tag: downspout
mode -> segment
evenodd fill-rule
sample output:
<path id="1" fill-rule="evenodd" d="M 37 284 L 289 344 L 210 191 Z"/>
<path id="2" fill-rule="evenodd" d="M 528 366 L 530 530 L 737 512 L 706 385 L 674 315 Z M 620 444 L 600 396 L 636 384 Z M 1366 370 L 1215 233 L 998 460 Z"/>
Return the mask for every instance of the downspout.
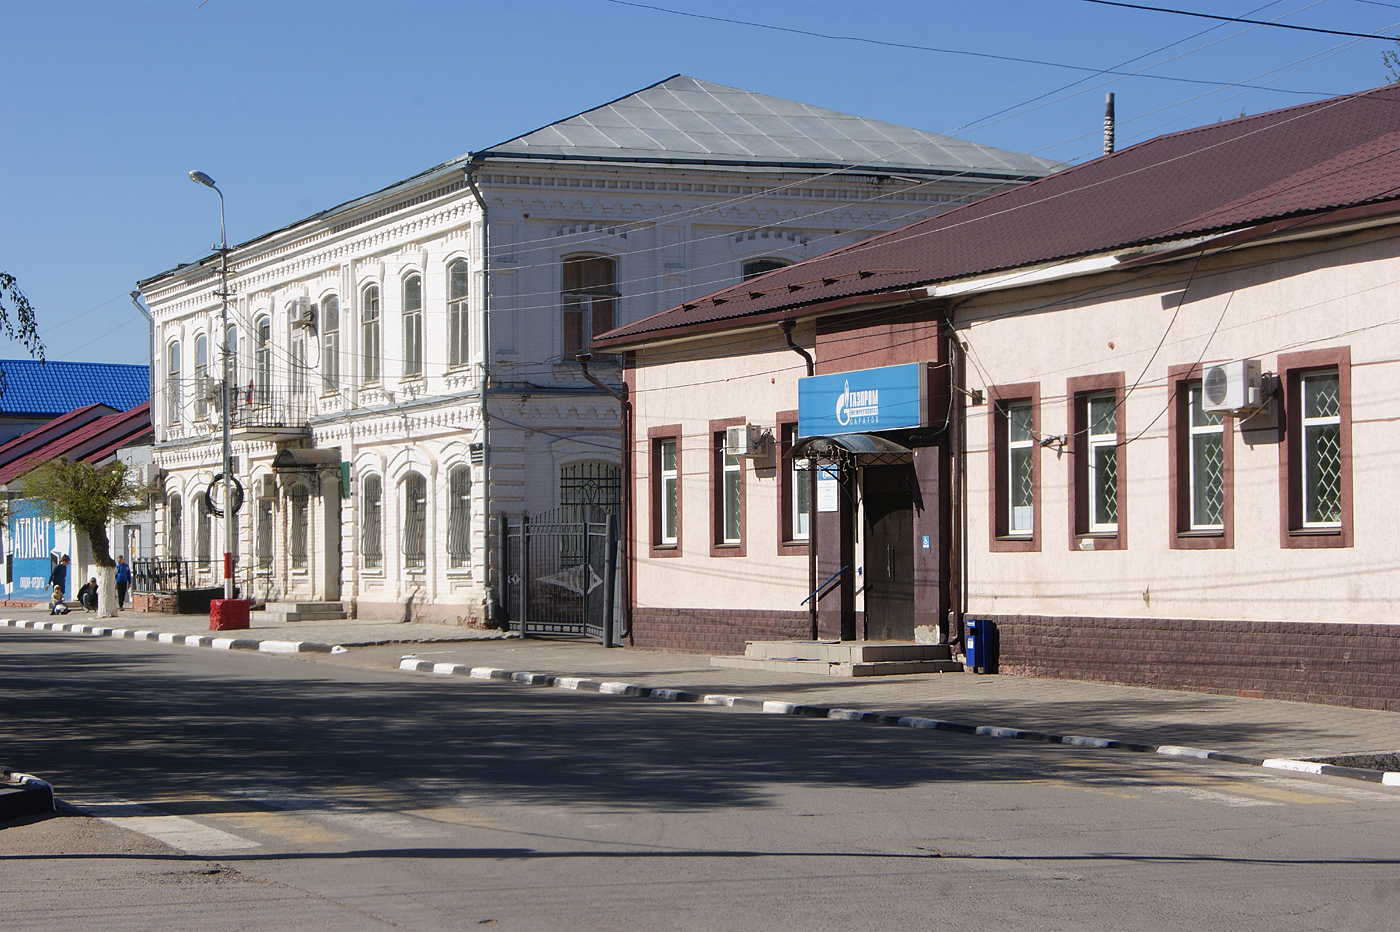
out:
<path id="1" fill-rule="evenodd" d="M 138 311 L 147 319 L 149 336 L 148 347 L 149 356 L 148 373 L 148 397 L 153 405 L 155 401 L 154 326 L 153 316 L 146 307 L 142 305 L 141 295 L 138 290 L 134 290 L 129 293 L 131 301 Z"/>
<path id="2" fill-rule="evenodd" d="M 489 227 L 486 203 L 474 179 L 474 173 L 477 167 L 475 157 L 469 154 L 464 173 L 465 180 L 481 212 L 482 228 L 482 378 L 479 392 L 482 423 L 483 513 L 485 520 L 485 550 L 483 565 L 486 587 L 487 612 L 494 615 L 500 600 L 499 590 L 500 580 L 492 584 L 491 558 L 493 551 L 491 544 L 491 494 L 490 463 L 491 459 L 490 418 L 487 402 L 490 380 L 492 349 L 490 334 L 490 302 L 491 294 L 489 272 Z"/>
<path id="3" fill-rule="evenodd" d="M 632 418 L 633 412 L 625 380 L 621 392 L 592 375 L 588 367 L 591 357 L 590 352 L 581 352 L 575 355 L 583 376 L 589 382 L 620 402 L 621 408 L 622 496 L 623 518 L 622 522 L 623 558 L 620 562 L 624 576 L 620 590 L 625 593 L 630 593 L 630 588 L 626 583 L 630 568 L 630 556 L 632 548 L 633 510 L 632 464 L 633 454 L 632 435 L 633 431 Z M 631 598 L 625 598 L 624 603 L 625 635 L 631 637 Z M 604 647 L 613 647 L 610 642 Z"/>
<path id="4" fill-rule="evenodd" d="M 817 471 L 809 461 L 807 476 L 809 488 L 808 573 L 808 595 L 810 638 L 814 641 L 819 639 L 818 615 L 817 576 L 818 572 L 816 504 L 817 494 Z M 792 333 L 795 328 L 795 320 L 788 318 L 780 321 L 779 325 L 789 348 L 800 355 L 805 361 L 807 377 L 811 377 L 815 374 L 813 356 L 795 343 Z"/>
<path id="5" fill-rule="evenodd" d="M 949 405 L 954 406 L 950 412 L 951 478 L 951 507 L 953 526 L 950 530 L 950 543 L 954 551 L 949 556 L 949 597 L 950 601 L 948 643 L 962 645 L 964 640 L 964 623 L 967 606 L 968 560 L 967 541 L 966 446 L 966 401 L 969 393 L 965 385 L 966 373 L 966 347 L 958 337 L 953 318 L 954 307 L 949 306 L 947 313 L 950 347 L 950 380 Z"/>

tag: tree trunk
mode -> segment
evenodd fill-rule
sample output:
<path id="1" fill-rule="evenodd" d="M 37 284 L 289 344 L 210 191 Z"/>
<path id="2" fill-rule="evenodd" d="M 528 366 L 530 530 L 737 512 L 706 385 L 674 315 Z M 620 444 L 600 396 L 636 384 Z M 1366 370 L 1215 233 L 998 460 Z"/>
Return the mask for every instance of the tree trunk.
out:
<path id="1" fill-rule="evenodd" d="M 98 589 L 97 618 L 112 618 L 117 616 L 117 604 L 115 582 L 115 563 L 110 554 L 110 547 L 105 524 L 98 527 L 86 529 L 94 561 L 97 567 Z"/>

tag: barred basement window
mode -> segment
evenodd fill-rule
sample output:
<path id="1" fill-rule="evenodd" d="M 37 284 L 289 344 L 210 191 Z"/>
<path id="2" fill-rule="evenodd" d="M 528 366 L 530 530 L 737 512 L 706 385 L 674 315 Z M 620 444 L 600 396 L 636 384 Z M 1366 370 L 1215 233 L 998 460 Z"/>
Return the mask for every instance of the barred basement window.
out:
<path id="1" fill-rule="evenodd" d="M 307 548 L 308 532 L 309 490 L 304 488 L 296 488 L 289 493 L 289 557 L 293 569 L 306 569 L 308 562 Z"/>
<path id="2" fill-rule="evenodd" d="M 376 475 L 368 475 L 363 478 L 361 532 L 361 552 L 363 563 L 366 568 L 377 568 L 382 566 L 382 486 L 380 477 Z"/>
<path id="3" fill-rule="evenodd" d="M 471 527 L 471 480 L 469 467 L 460 464 L 449 472 L 448 544 L 449 566 L 455 568 L 464 567 L 470 565 L 471 549 L 470 539 Z"/>
<path id="4" fill-rule="evenodd" d="M 406 568 L 422 570 L 426 564 L 426 528 L 427 498 L 426 479 L 420 474 L 411 472 L 405 478 L 403 484 L 404 491 L 403 550 Z"/>

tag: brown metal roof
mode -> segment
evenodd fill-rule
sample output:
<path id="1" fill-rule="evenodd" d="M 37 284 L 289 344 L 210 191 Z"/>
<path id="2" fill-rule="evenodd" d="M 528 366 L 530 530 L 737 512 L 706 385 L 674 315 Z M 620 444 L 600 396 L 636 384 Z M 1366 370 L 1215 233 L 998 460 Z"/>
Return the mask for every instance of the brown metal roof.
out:
<path id="1" fill-rule="evenodd" d="M 748 317 L 800 311 L 832 300 L 884 292 L 1245 227 L 1276 219 L 1320 214 L 1341 208 L 1400 199 L 1400 85 L 1390 86 L 1166 135 L 916 223 L 764 275 L 608 332 L 593 342 L 600 347 L 635 345 L 685 332 L 726 328 Z"/>

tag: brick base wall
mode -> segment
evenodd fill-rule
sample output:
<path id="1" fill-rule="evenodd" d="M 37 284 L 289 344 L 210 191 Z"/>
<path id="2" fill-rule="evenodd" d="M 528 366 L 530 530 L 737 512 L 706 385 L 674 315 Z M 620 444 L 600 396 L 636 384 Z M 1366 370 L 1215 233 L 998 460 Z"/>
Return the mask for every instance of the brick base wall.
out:
<path id="1" fill-rule="evenodd" d="M 1000 638 L 1000 670 L 1006 673 L 1197 691 L 1373 709 L 1400 711 L 1400 625 L 1339 624 L 987 615 L 972 612 L 972 617 L 997 622 Z"/>
<path id="2" fill-rule="evenodd" d="M 149 612 L 169 614 L 178 614 L 178 604 L 177 595 L 169 593 L 132 592 L 130 597 L 133 610 L 141 612 Z"/>
<path id="3" fill-rule="evenodd" d="M 635 608 L 633 612 L 630 646 L 645 649 L 707 654 L 743 654 L 746 640 L 797 640 L 810 638 L 810 621 L 807 612 L 797 612 Z"/>

